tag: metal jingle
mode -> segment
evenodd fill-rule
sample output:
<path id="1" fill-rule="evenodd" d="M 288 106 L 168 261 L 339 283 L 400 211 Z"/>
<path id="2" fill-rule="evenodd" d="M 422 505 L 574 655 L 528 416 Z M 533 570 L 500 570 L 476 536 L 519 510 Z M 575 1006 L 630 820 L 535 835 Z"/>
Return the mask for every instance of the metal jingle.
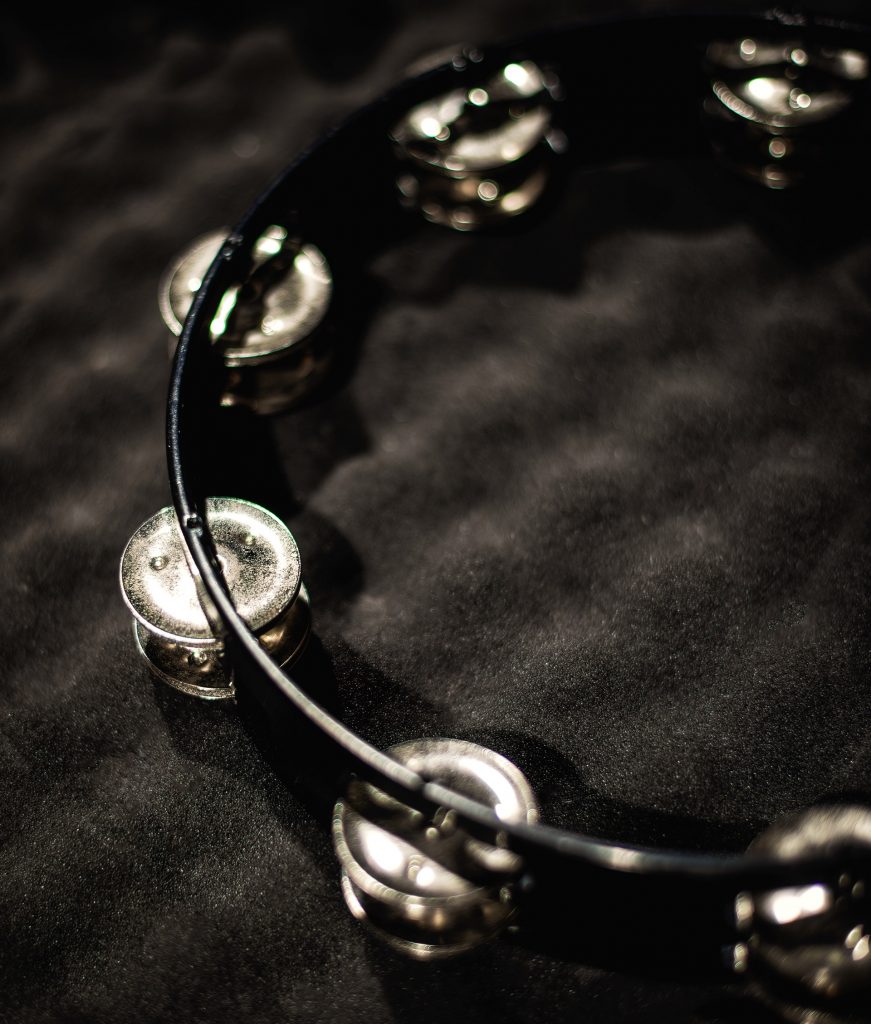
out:
<path id="1" fill-rule="evenodd" d="M 762 38 L 746 37 L 740 39 L 712 41 L 706 49 L 706 59 L 711 66 L 724 70 L 756 69 L 761 67 L 780 64 L 786 60 L 790 60 L 793 53 L 799 54 L 803 52 L 798 41 L 771 40 Z M 803 66 L 808 62 L 798 57 L 795 62 L 797 66 Z"/>
<path id="2" fill-rule="evenodd" d="M 726 164 L 742 175 L 771 189 L 783 189 L 800 183 L 827 155 L 825 140 L 796 139 L 785 133 L 777 133 L 761 126 L 736 122 L 718 102 L 712 98 L 704 103 L 704 109 L 708 116 L 709 137 L 715 154 Z"/>
<path id="3" fill-rule="evenodd" d="M 868 56 L 858 51 L 812 48 L 797 40 L 746 39 L 714 42 L 707 49 L 706 60 L 711 79 L 711 92 L 703 105 L 714 151 L 737 172 L 770 188 L 779 189 L 795 185 L 826 165 L 835 166 L 847 142 L 846 116 L 859 98 L 857 83 L 868 77 Z"/>
<path id="4" fill-rule="evenodd" d="M 865 1020 L 871 999 L 871 809 L 857 806 L 816 807 L 772 825 L 750 845 L 747 852 L 772 855 L 785 859 L 850 849 L 854 854 L 828 876 L 813 884 L 786 887 L 765 892 L 740 893 L 736 901 L 736 924 L 747 937 L 736 949 L 736 967 L 749 972 L 764 998 L 790 1019 L 828 1024 Z"/>
<path id="5" fill-rule="evenodd" d="M 272 225 L 255 241 L 251 259 L 252 269 L 246 281 L 225 291 L 209 330 L 213 342 L 221 347 L 224 364 L 233 372 L 228 373 L 221 401 L 224 406 L 244 405 L 264 415 L 291 407 L 309 395 L 325 377 L 332 363 L 332 349 L 318 331 L 327 313 L 332 293 L 332 275 L 323 253 L 314 245 L 296 243 L 282 225 Z M 228 231 L 220 230 L 198 239 L 166 270 L 159 289 L 159 305 L 164 320 L 175 338 L 179 333 L 205 273 L 222 247 Z M 169 353 L 174 355 L 174 337 Z"/>
<path id="6" fill-rule="evenodd" d="M 184 322 L 205 275 L 229 233 L 229 229 L 221 229 L 198 237 L 170 263 L 161 278 L 158 289 L 158 304 L 163 321 L 175 338 L 181 334 Z M 171 355 L 175 348 L 174 340 L 170 347 Z"/>
<path id="7" fill-rule="evenodd" d="M 735 82 L 716 80 L 712 83 L 713 94 L 726 109 L 740 119 L 762 125 L 772 129 L 800 129 L 831 120 L 852 104 L 852 96 L 849 91 L 839 88 L 814 88 L 791 77 L 770 74 Z"/>
<path id="8" fill-rule="evenodd" d="M 328 375 L 333 365 L 334 353 L 330 345 L 324 342 L 304 346 L 277 362 L 242 368 L 228 368 L 221 400 L 222 407 L 245 407 L 261 415 L 272 415 L 297 406 L 308 398 Z"/>
<path id="9" fill-rule="evenodd" d="M 770 189 L 779 190 L 797 185 L 828 167 L 838 168 L 840 156 L 847 156 L 852 139 L 825 129 L 821 134 L 815 128 L 806 133 L 774 128 L 750 121 L 743 121 L 733 115 L 714 97 L 702 104 L 707 117 L 708 134 L 713 151 L 722 162 L 741 175 Z"/>
<path id="10" fill-rule="evenodd" d="M 459 231 L 471 231 L 518 216 L 531 208 L 541 196 L 549 180 L 550 170 L 547 154 L 543 152 L 541 160 L 526 160 L 511 167 L 509 172 L 491 176 L 469 175 L 459 178 L 445 177 L 431 172 L 409 171 L 397 180 L 401 204 L 419 210 L 428 221 L 446 226 Z"/>
<path id="11" fill-rule="evenodd" d="M 868 55 L 855 50 L 811 47 L 798 40 L 745 39 L 711 42 L 706 53 L 706 62 L 712 78 L 712 91 L 722 107 L 737 119 L 779 130 L 798 129 L 831 120 L 852 103 L 856 83 L 869 77 Z"/>
<path id="12" fill-rule="evenodd" d="M 532 61 L 511 62 L 484 82 L 469 89 L 457 89 L 417 105 L 392 129 L 391 136 L 404 156 L 414 163 L 451 175 L 491 171 L 521 159 L 544 139 L 550 129 L 552 100 L 559 95 L 559 83 L 555 76 L 542 70 Z"/>
<path id="13" fill-rule="evenodd" d="M 223 640 L 215 635 L 202 605 L 195 574 L 190 567 L 173 508 L 164 508 L 140 526 L 129 541 L 121 558 L 120 575 L 123 598 L 134 617 L 134 635 L 138 649 L 156 675 L 182 692 L 208 699 L 230 698 L 234 693 L 232 666 L 226 661 Z M 282 521 L 262 507 L 240 499 L 219 497 L 206 499 L 206 515 L 229 591 L 240 613 L 261 643 L 281 665 L 291 663 L 302 653 L 310 632 L 309 599 L 301 580 L 300 556 L 294 539 Z"/>
<path id="14" fill-rule="evenodd" d="M 490 939 L 509 923 L 514 913 L 511 883 L 521 866 L 518 857 L 509 850 L 473 840 L 458 829 L 450 814 L 437 816 L 432 821 L 369 784 L 353 782 L 346 797 L 336 803 L 333 819 L 333 844 L 342 869 L 342 891 L 351 913 L 397 950 L 422 961 L 453 956 Z M 447 739 L 424 739 L 403 743 L 388 749 L 389 755 L 417 772 L 494 808 L 503 820 L 533 822 L 539 818 L 535 798 L 523 774 L 506 758 L 474 743 Z"/>
<path id="15" fill-rule="evenodd" d="M 326 315 L 332 292 L 332 278 L 324 254 L 314 245 L 300 243 L 289 237 L 287 229 L 279 225 L 271 225 L 254 243 L 252 274 L 240 288 L 228 290 L 223 297 L 210 328 L 213 340 L 220 344 L 226 366 L 240 367 L 273 362 L 311 335 Z"/>
<path id="16" fill-rule="evenodd" d="M 857 50 L 848 48 L 807 47 L 798 39 L 776 41 L 750 37 L 739 39 L 713 42 L 707 47 L 706 57 L 710 66 L 726 71 L 736 71 L 744 69 L 757 69 L 772 65 L 791 65 L 797 68 L 811 67 L 820 69 L 835 77 L 851 81 L 861 81 L 869 76 L 869 55 Z"/>

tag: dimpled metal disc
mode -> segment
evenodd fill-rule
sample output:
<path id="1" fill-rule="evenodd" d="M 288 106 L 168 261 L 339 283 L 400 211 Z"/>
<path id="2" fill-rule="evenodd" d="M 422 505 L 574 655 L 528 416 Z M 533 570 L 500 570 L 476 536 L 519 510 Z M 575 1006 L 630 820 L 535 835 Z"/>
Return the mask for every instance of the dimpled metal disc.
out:
<path id="1" fill-rule="evenodd" d="M 337 802 L 333 822 L 334 847 L 343 870 L 342 890 L 351 912 L 399 950 L 420 960 L 451 956 L 486 941 L 507 924 L 513 913 L 509 882 L 520 866 L 517 856 L 510 851 L 473 840 L 457 829 L 449 815 L 436 822 L 427 822 L 422 815 L 368 784 L 355 784 L 346 799 Z M 426 739 L 400 744 L 388 750 L 389 755 L 429 779 L 434 779 L 493 808 L 503 820 L 533 822 L 539 817 L 534 795 L 522 773 L 506 758 L 474 743 L 447 739 Z M 504 873 L 505 886 L 494 882 L 494 873 Z"/>
<path id="2" fill-rule="evenodd" d="M 180 335 L 190 307 L 206 273 L 217 255 L 229 232 L 224 228 L 197 238 L 167 269 L 160 283 L 158 297 L 160 311 L 165 323 L 174 336 Z"/>
<path id="3" fill-rule="evenodd" d="M 206 500 L 206 514 L 229 590 L 240 614 L 253 631 L 260 632 L 282 615 L 297 597 L 301 580 L 300 556 L 295 541 L 285 525 L 276 516 L 261 507 L 239 499 L 218 497 Z M 173 510 L 166 507 L 141 526 L 129 541 L 121 560 L 121 582 L 124 598 L 133 615 L 150 632 L 168 640 L 189 644 L 214 642 L 211 627 L 203 611 Z"/>

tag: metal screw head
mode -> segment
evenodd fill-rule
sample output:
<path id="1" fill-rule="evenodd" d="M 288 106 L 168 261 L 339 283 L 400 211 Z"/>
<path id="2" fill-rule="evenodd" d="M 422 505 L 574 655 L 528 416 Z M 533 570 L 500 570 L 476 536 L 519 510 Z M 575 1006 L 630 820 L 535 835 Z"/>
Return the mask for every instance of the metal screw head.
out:
<path id="1" fill-rule="evenodd" d="M 166 507 L 147 520 L 131 537 L 122 556 L 120 570 L 122 595 L 133 616 L 137 646 L 154 672 L 184 691 L 211 698 L 232 696 L 232 671 L 225 661 L 222 641 L 215 637 L 200 600 L 195 572 L 190 566 L 173 509 Z M 301 584 L 301 567 L 298 548 L 286 525 L 264 508 L 240 499 L 220 497 L 207 499 L 206 516 L 232 599 L 248 625 L 283 664 L 298 653 L 309 633 L 308 601 Z"/>
<path id="2" fill-rule="evenodd" d="M 858 872 L 854 863 L 814 883 L 762 892 L 740 893 L 736 901 L 736 921 L 742 934 L 745 965 L 766 1000 L 775 1003 L 781 1011 L 800 1016 L 813 1006 L 821 1023 L 854 1019 L 849 1015 L 858 1007 L 867 1007 L 871 994 L 871 809 L 855 806 L 815 807 L 773 825 L 754 841 L 747 851 L 787 859 L 818 853 L 830 853 L 840 847 L 868 851 Z"/>
<path id="3" fill-rule="evenodd" d="M 432 821 L 368 784 L 354 784 L 346 797 L 336 803 L 333 824 L 334 845 L 342 868 L 342 890 L 350 910 L 396 948 L 418 960 L 455 955 L 489 939 L 508 923 L 513 913 L 509 884 L 521 865 L 515 853 L 473 840 L 458 829 L 451 815 L 438 815 Z M 446 739 L 425 739 L 390 747 L 389 754 L 414 770 L 494 808 L 506 820 L 534 822 L 539 814 L 533 793 L 522 774 L 511 762 L 490 750 L 468 742 Z"/>

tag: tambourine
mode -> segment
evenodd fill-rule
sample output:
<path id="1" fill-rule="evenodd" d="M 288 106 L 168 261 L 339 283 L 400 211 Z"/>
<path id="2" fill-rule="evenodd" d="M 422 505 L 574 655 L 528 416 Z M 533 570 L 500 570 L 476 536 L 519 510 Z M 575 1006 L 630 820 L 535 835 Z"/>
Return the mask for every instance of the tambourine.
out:
<path id="1" fill-rule="evenodd" d="M 299 743 L 307 768 L 334 797 L 333 834 L 342 894 L 352 914 L 398 950 L 422 960 L 458 955 L 510 928 L 543 938 L 559 933 L 576 955 L 625 964 L 670 961 L 688 972 L 718 971 L 750 986 L 790 1020 L 865 1021 L 871 1013 L 871 808 L 859 805 L 820 805 L 771 825 L 743 855 L 702 854 L 636 847 L 551 827 L 522 771 L 499 753 L 467 741 L 436 737 L 411 740 L 381 751 L 353 732 L 292 673 L 311 635 L 311 615 L 299 550 L 285 524 L 269 510 L 243 499 L 206 493 L 202 468 L 220 411 L 237 406 L 265 416 L 314 402 L 347 367 L 340 329 L 353 295 L 354 271 L 425 220 L 454 232 L 522 231 L 525 221 L 556 202 L 571 168 L 632 157 L 713 155 L 748 182 L 742 195 L 756 210 L 802 210 L 803 196 L 862 186 L 843 167 L 867 165 L 870 36 L 863 27 L 826 19 L 775 14 L 762 17 L 680 17 L 590 24 L 563 27 L 509 44 L 460 48 L 435 58 L 296 159 L 233 228 L 202 237 L 171 265 L 160 287 L 162 314 L 172 333 L 174 361 L 166 416 L 171 503 L 135 533 L 121 559 L 121 582 L 140 652 L 156 675 L 186 694 L 212 700 L 247 695 L 275 715 L 287 713 L 318 751 Z"/>

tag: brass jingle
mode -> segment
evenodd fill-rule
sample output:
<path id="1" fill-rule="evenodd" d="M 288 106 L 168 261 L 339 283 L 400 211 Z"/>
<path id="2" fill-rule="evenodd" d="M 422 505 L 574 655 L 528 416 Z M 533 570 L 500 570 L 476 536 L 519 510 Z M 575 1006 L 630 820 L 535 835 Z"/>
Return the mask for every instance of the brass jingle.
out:
<path id="1" fill-rule="evenodd" d="M 508 850 L 475 841 L 457 829 L 449 814 L 428 822 L 423 816 L 369 784 L 353 783 L 346 797 L 336 803 L 333 820 L 333 842 L 342 870 L 342 890 L 350 911 L 396 949 L 418 960 L 449 957 L 487 941 L 508 924 L 514 913 L 510 883 L 520 868 L 519 858 Z M 537 821 L 538 809 L 530 787 L 516 766 L 496 753 L 469 742 L 445 739 L 427 739 L 398 744 L 387 753 L 416 771 L 493 807 L 506 820 Z"/>
<path id="2" fill-rule="evenodd" d="M 120 570 L 122 595 L 134 618 L 134 634 L 138 650 L 154 673 L 166 682 L 188 694 L 209 699 L 229 698 L 234 695 L 232 667 L 226 661 L 223 640 L 215 635 L 203 608 L 195 575 L 191 569 L 173 510 L 166 507 L 148 520 L 131 537 L 122 556 Z M 245 621 L 278 662 L 286 665 L 302 654 L 310 632 L 309 596 L 302 585 L 299 553 L 295 541 L 285 525 L 267 509 L 237 498 L 209 498 L 206 503 L 206 515 L 231 596 Z"/>
<path id="3" fill-rule="evenodd" d="M 871 810 L 858 806 L 815 807 L 777 823 L 760 835 L 748 848 L 749 853 L 769 854 L 786 859 L 849 848 L 868 851 L 860 869 L 844 867 L 813 884 L 786 887 L 765 892 L 740 893 L 736 901 L 736 922 L 746 938 L 737 949 L 738 968 L 748 971 L 764 997 L 792 1020 L 814 1020 L 822 1024 L 868 1019 L 863 1015 L 871 1001 Z"/>

